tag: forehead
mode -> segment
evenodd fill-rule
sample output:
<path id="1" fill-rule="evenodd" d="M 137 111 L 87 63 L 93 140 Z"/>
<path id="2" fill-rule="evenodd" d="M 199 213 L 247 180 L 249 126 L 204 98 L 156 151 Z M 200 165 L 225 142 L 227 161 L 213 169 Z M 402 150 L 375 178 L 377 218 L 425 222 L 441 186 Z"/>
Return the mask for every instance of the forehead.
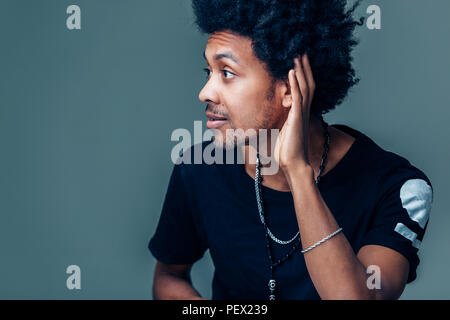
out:
<path id="1" fill-rule="evenodd" d="M 251 39 L 228 31 L 221 31 L 210 34 L 205 50 L 205 54 L 209 61 L 212 56 L 219 54 L 228 54 L 233 56 L 237 60 L 240 65 L 244 66 L 259 62 L 253 52 L 251 44 Z"/>

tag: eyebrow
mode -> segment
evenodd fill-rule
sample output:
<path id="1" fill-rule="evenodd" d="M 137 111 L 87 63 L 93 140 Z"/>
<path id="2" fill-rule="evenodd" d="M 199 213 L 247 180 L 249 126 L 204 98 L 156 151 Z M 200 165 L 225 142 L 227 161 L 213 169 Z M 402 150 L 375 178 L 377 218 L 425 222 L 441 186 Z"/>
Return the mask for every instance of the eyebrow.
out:
<path id="1" fill-rule="evenodd" d="M 236 63 L 236 64 L 240 65 L 239 61 L 232 53 L 228 52 L 223 52 L 225 53 L 220 53 L 215 55 L 213 59 L 216 61 L 222 59 L 229 59 Z M 204 51 L 203 56 L 206 61 L 207 61 L 206 55 Z"/>

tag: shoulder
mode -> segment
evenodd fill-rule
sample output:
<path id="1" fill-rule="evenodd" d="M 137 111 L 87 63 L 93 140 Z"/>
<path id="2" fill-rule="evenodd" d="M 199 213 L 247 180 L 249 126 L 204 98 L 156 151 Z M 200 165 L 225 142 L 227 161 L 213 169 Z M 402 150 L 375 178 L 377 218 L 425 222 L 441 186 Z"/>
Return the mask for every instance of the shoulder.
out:
<path id="1" fill-rule="evenodd" d="M 387 191 L 394 189 L 413 190 L 417 193 L 424 193 L 428 196 L 432 196 L 432 185 L 430 180 L 423 170 L 420 169 L 403 156 L 398 153 L 388 150 L 374 141 L 373 139 L 361 131 L 345 125 L 338 124 L 332 126 L 345 134 L 355 138 L 353 151 L 352 164 L 355 175 L 361 176 L 364 180 L 371 181 L 376 187 L 376 189 L 380 196 Z"/>
<path id="2" fill-rule="evenodd" d="M 403 156 L 397 153 L 385 149 L 374 142 L 371 138 L 374 153 L 377 153 L 379 161 L 376 165 L 379 173 L 379 186 L 386 188 L 399 188 L 402 190 L 414 190 L 423 192 L 432 195 L 432 185 L 430 179 L 422 169 L 420 169 Z"/>
<path id="3" fill-rule="evenodd" d="M 420 204 L 421 206 L 430 207 L 433 199 L 433 187 L 431 181 L 424 171 L 416 166 L 403 156 L 393 151 L 390 151 L 376 143 L 375 141 L 363 133 L 363 138 L 366 142 L 369 159 L 370 167 L 376 172 L 376 176 L 374 180 L 377 184 L 377 192 L 380 199 L 385 197 L 392 193 L 399 194 L 401 201 L 404 206 L 411 206 Z"/>

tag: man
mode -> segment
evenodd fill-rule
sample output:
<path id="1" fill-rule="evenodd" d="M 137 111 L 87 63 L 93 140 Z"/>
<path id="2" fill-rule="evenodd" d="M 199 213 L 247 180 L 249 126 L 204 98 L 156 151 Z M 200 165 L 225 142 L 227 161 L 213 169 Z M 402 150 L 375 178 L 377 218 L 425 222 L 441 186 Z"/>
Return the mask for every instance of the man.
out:
<path id="1" fill-rule="evenodd" d="M 357 43 L 351 36 L 356 23 L 351 16 L 359 1 L 349 10 L 345 12 L 345 1 L 275 1 L 193 0 L 193 6 L 200 29 L 210 35 L 205 52 L 208 80 L 198 96 L 207 106 L 208 128 L 215 129 L 214 144 L 228 151 L 236 144 L 245 157 L 245 164 L 179 164 L 174 166 L 157 229 L 148 246 L 157 261 L 153 289 L 154 299 L 202 299 L 191 283 L 190 268 L 209 249 L 215 268 L 212 299 L 398 299 L 406 284 L 414 280 L 419 262 L 418 249 L 425 233 L 432 204 L 432 186 L 426 175 L 402 157 L 381 148 L 362 132 L 344 125 L 327 125 L 321 116 L 342 102 L 350 87 L 357 83 L 351 63 L 350 50 Z M 271 140 L 259 152 L 267 152 L 280 168 L 275 174 L 265 175 L 249 150 L 249 137 L 241 134 L 230 136 L 226 129 L 279 129 L 274 148 L 270 150 Z M 202 150 L 212 142 L 204 142 Z"/>

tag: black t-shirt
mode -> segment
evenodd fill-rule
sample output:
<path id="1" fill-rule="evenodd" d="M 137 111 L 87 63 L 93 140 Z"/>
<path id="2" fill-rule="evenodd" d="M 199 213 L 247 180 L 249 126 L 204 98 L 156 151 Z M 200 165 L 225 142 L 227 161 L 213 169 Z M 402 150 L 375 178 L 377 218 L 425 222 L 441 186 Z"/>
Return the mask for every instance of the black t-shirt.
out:
<path id="1" fill-rule="evenodd" d="M 147 246 L 156 259 L 167 264 L 192 264 L 201 258 L 208 248 L 215 268 L 212 289 L 212 299 L 267 299 L 270 274 L 270 263 L 267 253 L 265 232 L 258 213 L 253 180 L 246 172 L 243 164 L 204 164 L 174 164 L 157 229 Z M 356 254 L 361 247 L 368 244 L 375 244 L 392 248 L 406 257 L 410 265 L 408 283 L 416 279 L 416 269 L 419 263 L 418 251 L 427 226 L 433 197 L 432 185 L 427 176 L 403 157 L 383 149 L 363 133 L 344 125 L 336 124 L 332 126 L 355 137 L 353 144 L 338 164 L 323 176 L 318 185 L 320 193 Z M 301 248 L 273 271 L 277 284 L 277 299 L 320 299 L 307 270 Z M 292 194 L 261 186 L 267 225 L 278 238 L 285 240 L 291 239 L 298 231 L 298 227 Z M 270 240 L 274 259 L 279 259 L 291 249 L 292 245 L 280 245 Z M 203 142 L 203 148 L 211 142 Z"/>

